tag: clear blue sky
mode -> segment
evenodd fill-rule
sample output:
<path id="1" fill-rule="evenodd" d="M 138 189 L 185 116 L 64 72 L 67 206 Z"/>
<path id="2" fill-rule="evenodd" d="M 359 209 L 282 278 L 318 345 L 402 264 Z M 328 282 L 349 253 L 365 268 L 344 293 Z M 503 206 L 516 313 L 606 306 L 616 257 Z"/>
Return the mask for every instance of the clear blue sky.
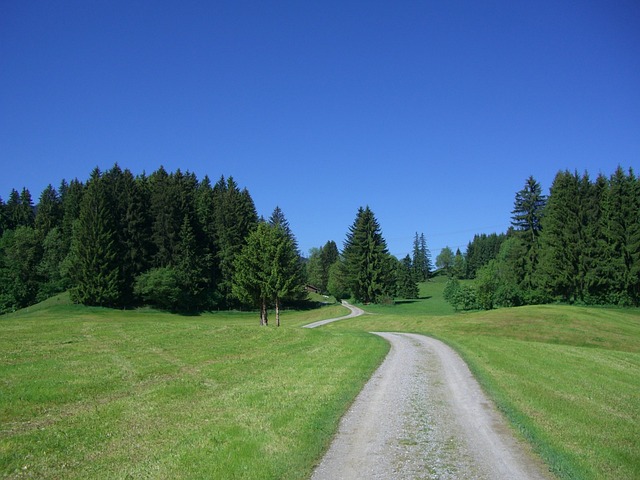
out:
<path id="1" fill-rule="evenodd" d="M 0 195 L 6 201 L 11 188 L 29 187 L 35 202 L 48 182 L 57 187 L 62 178 L 86 180 L 95 165 L 108 170 L 115 162 L 137 174 L 159 168 L 189 170 L 201 177 L 232 176 L 251 193 L 260 214 L 268 216 L 277 204 L 284 210 L 303 252 L 334 239 L 340 247 L 359 207 L 369 205 L 377 216 L 391 253 L 401 257 L 410 251 L 414 233 L 423 231 L 434 257 L 445 244 L 463 250 L 474 234 L 507 231 L 515 194 L 532 174 L 547 192 L 558 169 L 610 175 L 617 166 L 640 168 L 640 3 L 636 1 L 343 1 L 71 1 L 3 0 L 0 6 Z"/>

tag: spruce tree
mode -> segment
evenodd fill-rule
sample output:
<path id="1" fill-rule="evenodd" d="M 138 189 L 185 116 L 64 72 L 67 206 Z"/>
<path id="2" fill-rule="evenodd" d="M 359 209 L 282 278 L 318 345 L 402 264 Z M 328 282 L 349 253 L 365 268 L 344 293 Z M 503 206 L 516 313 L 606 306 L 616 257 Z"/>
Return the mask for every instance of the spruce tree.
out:
<path id="1" fill-rule="evenodd" d="M 151 234 L 153 253 L 152 263 L 154 267 L 167 267 L 175 264 L 175 254 L 179 238 L 183 217 L 180 212 L 180 194 L 173 177 L 168 174 L 162 165 L 158 170 L 152 173 L 148 179 L 150 196 Z"/>
<path id="2" fill-rule="evenodd" d="M 65 186 L 66 182 L 63 181 L 60 191 L 62 211 L 62 237 L 64 242 L 65 252 L 69 252 L 73 235 L 73 230 L 74 224 L 80 215 L 80 210 L 85 188 L 84 184 L 77 179 L 73 179 L 69 184 Z"/>
<path id="3" fill-rule="evenodd" d="M 214 286 L 218 283 L 220 276 L 218 265 L 215 260 L 217 252 L 215 214 L 215 206 L 214 191 L 208 176 L 205 176 L 199 184 L 196 194 L 196 210 L 198 221 L 201 227 L 202 237 L 201 241 L 202 263 L 204 263 L 208 286 L 207 293 L 207 304 L 211 308 L 220 303 L 214 288 Z"/>
<path id="4" fill-rule="evenodd" d="M 42 243 L 42 257 L 37 267 L 37 273 L 41 280 L 41 284 L 38 291 L 37 301 L 42 301 L 52 296 L 67 290 L 69 285 L 67 279 L 63 274 L 63 270 L 62 266 L 67 254 L 65 242 L 63 238 L 61 227 L 53 227 L 47 234 Z"/>
<path id="5" fill-rule="evenodd" d="M 546 201 L 546 197 L 542 193 L 541 185 L 531 175 L 526 181 L 523 189 L 516 193 L 511 223 L 515 229 L 525 240 L 528 245 L 535 244 L 542 228 L 541 222 Z"/>
<path id="6" fill-rule="evenodd" d="M 62 208 L 61 201 L 56 191 L 50 183 L 41 194 L 35 218 L 35 225 L 43 240 L 52 229 L 61 225 L 62 219 Z"/>
<path id="7" fill-rule="evenodd" d="M 611 278 L 612 300 L 616 303 L 624 305 L 637 305 L 640 301 L 640 193 L 637 180 L 632 170 L 627 174 L 619 166 L 610 179 L 610 185 L 606 210 L 606 234 L 608 243 Z"/>
<path id="8" fill-rule="evenodd" d="M 356 218 L 347 235 L 344 248 L 344 253 L 345 270 L 349 289 L 357 301 L 365 303 L 378 302 L 391 295 L 395 286 L 391 273 L 391 267 L 386 242 L 383 237 L 378 223 L 372 211 L 368 207 L 359 209 Z"/>
<path id="9" fill-rule="evenodd" d="M 419 294 L 419 290 L 416 281 L 411 257 L 408 255 L 398 263 L 397 278 L 397 294 L 400 298 L 411 299 L 418 298 Z"/>
<path id="10" fill-rule="evenodd" d="M 197 310 L 201 308 L 203 304 L 203 296 L 206 286 L 206 275 L 204 271 L 205 265 L 201 263 L 201 255 L 192 224 L 192 221 L 186 212 L 180 232 L 180 241 L 178 245 L 177 256 L 177 263 L 175 268 L 182 292 L 179 308 L 182 310 Z"/>
<path id="11" fill-rule="evenodd" d="M 7 225 L 7 230 L 13 230 L 19 225 L 20 195 L 18 191 L 12 188 L 5 209 L 6 213 Z"/>
<path id="12" fill-rule="evenodd" d="M 292 300 L 299 300 L 307 297 L 303 287 L 302 264 L 295 237 L 281 209 L 277 206 L 269 219 L 269 224 L 274 231 L 272 236 L 274 241 L 273 252 L 273 258 L 271 262 L 271 271 L 269 283 L 269 288 L 275 305 L 276 321 L 277 326 L 280 326 L 280 309 L 283 301 Z"/>
<path id="13" fill-rule="evenodd" d="M 426 239 L 424 233 L 419 234 L 416 231 L 413 246 L 413 256 L 412 261 L 414 277 L 419 282 L 423 282 L 428 280 L 431 274 L 431 257 L 429 249 L 427 247 Z"/>
<path id="14" fill-rule="evenodd" d="M 579 184 L 580 180 L 578 174 L 565 171 L 557 174 L 552 185 L 544 216 L 542 221 L 540 271 L 540 283 L 547 289 L 548 293 L 565 301 L 574 301 L 579 298 L 581 292 L 579 287 L 580 277 L 579 273 L 581 241 L 580 241 L 582 226 L 580 216 Z"/>
<path id="15" fill-rule="evenodd" d="M 73 300 L 86 305 L 107 306 L 118 306 L 121 298 L 122 285 L 121 284 L 117 226 L 113 201 L 109 194 L 109 189 L 99 170 L 95 169 L 89 182 L 81 204 L 80 215 L 75 227 L 71 251 L 72 267 L 71 271 L 74 287 L 71 292 Z"/>
<path id="16" fill-rule="evenodd" d="M 491 260 L 496 258 L 499 253 L 502 243 L 506 240 L 507 235 L 493 233 L 489 235 L 485 234 L 476 234 L 471 242 L 467 246 L 465 254 L 465 262 L 466 278 L 471 279 L 475 278 L 477 271 L 485 265 Z"/>
<path id="17" fill-rule="evenodd" d="M 33 205 L 32 196 L 27 188 L 24 187 L 20 195 L 19 202 L 15 210 L 14 215 L 15 226 L 22 226 L 33 227 L 34 225 L 35 215 Z"/>
<path id="18" fill-rule="evenodd" d="M 19 226 L 14 230 L 5 232 L 0 243 L 0 251 L 3 255 L 3 275 L 4 279 L 3 290 L 0 295 L 4 297 L 5 309 L 19 309 L 33 304 L 36 300 L 41 279 L 38 274 L 37 267 L 42 257 L 42 245 L 41 240 L 35 229 L 29 226 Z"/>
<path id="19" fill-rule="evenodd" d="M 2 237 L 3 233 L 9 229 L 9 224 L 7 212 L 7 208 L 4 202 L 0 196 L 0 237 Z"/>
<path id="20" fill-rule="evenodd" d="M 232 282 L 235 270 L 235 259 L 246 243 L 248 235 L 257 227 L 258 219 L 254 203 L 246 189 L 240 190 L 231 176 L 227 181 L 223 176 L 214 187 L 215 229 L 217 252 L 216 259 L 220 273 L 220 280 L 217 285 L 220 297 L 228 305 L 233 304 Z"/>
<path id="21" fill-rule="evenodd" d="M 511 223 L 518 239 L 522 242 L 525 252 L 525 264 L 522 278 L 518 280 L 518 284 L 527 290 L 531 291 L 534 287 L 536 272 L 538 266 L 539 256 L 539 238 L 542 228 L 542 219 L 547 199 L 542 193 L 541 185 L 531 175 L 526 181 L 523 189 L 516 193 L 512 215 Z"/>
<path id="22" fill-rule="evenodd" d="M 608 192 L 608 181 L 603 175 L 599 175 L 595 182 L 590 181 L 586 174 L 582 179 L 580 186 L 582 237 L 580 264 L 582 297 L 586 303 L 606 303 L 608 294 L 608 272 L 610 265 L 606 259 L 607 255 L 604 210 Z"/>
<path id="23" fill-rule="evenodd" d="M 290 227 L 289 223 L 280 207 L 276 206 L 269 219 L 269 224 L 282 229 L 286 235 L 290 237 L 294 242 L 297 246 L 297 241 L 295 241 L 295 237 Z"/>
<path id="24" fill-rule="evenodd" d="M 150 239 L 151 233 L 148 206 L 149 201 L 140 184 L 128 169 L 122 170 L 116 163 L 109 171 L 105 172 L 102 179 L 106 184 L 108 191 L 108 197 L 112 200 L 117 238 L 116 246 L 118 253 L 120 267 L 119 272 L 119 281 L 122 286 L 122 297 L 119 301 L 125 305 L 131 305 L 134 301 L 133 289 L 135 278 L 151 266 L 150 249 Z"/>

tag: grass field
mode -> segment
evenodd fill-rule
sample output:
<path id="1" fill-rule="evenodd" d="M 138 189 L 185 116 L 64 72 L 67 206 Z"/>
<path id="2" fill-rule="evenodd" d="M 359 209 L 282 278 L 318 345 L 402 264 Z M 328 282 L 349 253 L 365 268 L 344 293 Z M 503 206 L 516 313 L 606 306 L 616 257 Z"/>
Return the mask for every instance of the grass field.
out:
<path id="1" fill-rule="evenodd" d="M 386 353 L 388 345 L 360 332 L 321 332 L 298 328 L 301 324 L 346 313 L 344 307 L 334 306 L 302 312 L 284 312 L 282 328 L 259 328 L 257 314 L 229 313 L 184 317 L 151 311 L 126 312 L 66 305 L 64 301 L 54 300 L 45 305 L 0 318 L 0 476 L 4 478 L 179 478 L 256 479 L 305 478 L 327 445 L 341 415 Z"/>
<path id="2" fill-rule="evenodd" d="M 196 478 L 306 479 L 330 440 L 340 417 L 389 348 L 380 338 L 365 333 L 372 330 L 426 333 L 446 341 L 461 353 L 481 383 L 520 432 L 528 438 L 559 477 L 585 479 L 640 477 L 640 310 L 543 306 L 457 314 L 442 299 L 443 278 L 421 286 L 421 299 L 390 306 L 365 306 L 371 314 L 310 330 L 298 328 L 305 323 L 346 313 L 340 306 L 282 314 L 283 328 L 259 328 L 257 314 L 231 312 L 185 317 L 148 310 L 126 312 L 69 305 L 63 296 L 0 319 L 0 476 L 7 478 Z"/>

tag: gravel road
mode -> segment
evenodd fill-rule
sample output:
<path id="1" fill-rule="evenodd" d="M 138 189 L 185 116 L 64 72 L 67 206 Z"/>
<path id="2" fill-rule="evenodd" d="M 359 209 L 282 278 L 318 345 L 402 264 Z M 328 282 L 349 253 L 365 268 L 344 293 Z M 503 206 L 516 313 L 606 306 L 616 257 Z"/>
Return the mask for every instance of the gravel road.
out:
<path id="1" fill-rule="evenodd" d="M 350 318 L 356 317 L 364 314 L 365 312 L 361 309 L 350 304 L 342 300 L 342 305 L 348 308 L 352 312 L 345 316 L 334 318 L 322 320 L 308 324 L 303 326 L 303 328 L 315 328 L 322 325 L 333 322 Z"/>
<path id="2" fill-rule="evenodd" d="M 311 480 L 384 479 L 506 479 L 512 480 L 553 478 L 543 464 L 533 456 L 527 444 L 517 441 L 503 418 L 484 394 L 466 365 L 454 351 L 443 343 L 428 337 L 414 334 L 373 332 L 390 342 L 391 348 L 385 360 L 366 385 L 342 420 L 338 432 L 325 456 L 314 472 Z"/>

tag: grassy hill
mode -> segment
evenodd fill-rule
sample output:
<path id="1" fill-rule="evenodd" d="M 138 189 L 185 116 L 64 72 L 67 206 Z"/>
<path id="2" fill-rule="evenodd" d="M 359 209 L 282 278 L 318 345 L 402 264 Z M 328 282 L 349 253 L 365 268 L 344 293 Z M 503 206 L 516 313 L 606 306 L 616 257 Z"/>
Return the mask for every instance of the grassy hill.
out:
<path id="1" fill-rule="evenodd" d="M 365 332 L 376 330 L 420 332 L 441 338 L 461 352 L 482 384 L 521 433 L 528 438 L 561 478 L 640 478 L 640 310 L 546 306 L 457 314 L 442 300 L 443 279 L 422 285 L 421 299 L 390 306 L 366 306 L 371 314 L 309 331 L 298 327 L 315 320 L 341 315 L 346 309 L 336 305 L 299 312 L 284 312 L 282 328 L 259 328 L 257 313 L 225 312 L 187 317 L 149 310 L 121 311 L 72 305 L 64 295 L 0 319 L 0 476 L 8 478 L 224 478 L 271 479 L 306 478 L 330 441 L 338 420 L 388 350 L 386 342 Z"/>

